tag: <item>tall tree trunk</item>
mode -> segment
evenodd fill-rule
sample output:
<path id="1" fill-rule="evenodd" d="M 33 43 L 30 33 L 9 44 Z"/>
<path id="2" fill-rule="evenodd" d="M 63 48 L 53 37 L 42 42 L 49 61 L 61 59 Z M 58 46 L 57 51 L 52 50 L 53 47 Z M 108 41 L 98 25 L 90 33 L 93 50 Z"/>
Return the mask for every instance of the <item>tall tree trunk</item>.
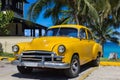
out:
<path id="1" fill-rule="evenodd" d="M 80 24 L 79 21 L 78 16 L 79 15 L 75 14 L 75 18 L 76 24 Z"/>

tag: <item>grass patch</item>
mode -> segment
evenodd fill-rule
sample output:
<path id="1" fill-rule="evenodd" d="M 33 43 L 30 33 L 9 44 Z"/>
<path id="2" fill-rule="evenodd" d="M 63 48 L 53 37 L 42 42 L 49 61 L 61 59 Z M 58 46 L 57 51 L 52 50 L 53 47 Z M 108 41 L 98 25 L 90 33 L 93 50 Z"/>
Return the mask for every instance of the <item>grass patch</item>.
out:
<path id="1" fill-rule="evenodd" d="M 108 58 L 100 58 L 100 61 L 112 62 L 120 62 L 120 61 L 119 57 L 116 61 L 115 59 L 108 60 Z"/>
<path id="2" fill-rule="evenodd" d="M 12 53 L 0 52 L 0 56 L 5 57 L 14 57 L 14 55 Z"/>

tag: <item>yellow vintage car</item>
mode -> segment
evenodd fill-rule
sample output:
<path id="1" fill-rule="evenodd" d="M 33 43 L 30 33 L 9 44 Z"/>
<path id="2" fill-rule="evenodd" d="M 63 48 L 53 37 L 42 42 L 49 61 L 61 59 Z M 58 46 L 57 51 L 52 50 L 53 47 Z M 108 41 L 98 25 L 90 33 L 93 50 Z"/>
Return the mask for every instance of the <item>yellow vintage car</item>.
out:
<path id="1" fill-rule="evenodd" d="M 95 42 L 92 35 L 91 31 L 87 28 L 81 25 L 74 25 L 70 24 L 72 25 L 58 25 L 50 27 L 46 32 L 45 36 L 40 37 L 38 38 L 34 38 L 31 42 L 27 42 L 19 43 L 13 46 L 12 49 L 15 55 L 16 60 L 12 62 L 14 63 L 12 64 L 16 64 L 19 72 L 25 74 L 23 73 L 28 73 L 32 72 L 33 68 L 47 68 L 56 69 L 60 69 L 64 70 L 65 74 L 70 77 L 75 77 L 79 74 L 80 68 L 80 66 L 91 61 L 97 66 L 99 65 L 100 56 L 102 55 L 102 49 L 101 45 Z"/>

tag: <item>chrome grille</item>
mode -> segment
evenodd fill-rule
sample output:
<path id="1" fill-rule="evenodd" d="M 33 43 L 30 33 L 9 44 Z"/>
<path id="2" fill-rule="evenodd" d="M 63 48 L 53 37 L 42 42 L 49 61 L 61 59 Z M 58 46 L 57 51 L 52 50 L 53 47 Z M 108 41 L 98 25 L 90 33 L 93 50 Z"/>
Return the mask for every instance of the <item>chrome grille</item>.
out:
<path id="1" fill-rule="evenodd" d="M 21 61 L 30 61 L 35 62 L 48 61 L 61 61 L 56 59 L 58 58 L 63 58 L 59 56 L 54 55 L 56 54 L 55 53 L 46 51 L 25 51 L 27 52 L 23 52 L 21 56 Z"/>

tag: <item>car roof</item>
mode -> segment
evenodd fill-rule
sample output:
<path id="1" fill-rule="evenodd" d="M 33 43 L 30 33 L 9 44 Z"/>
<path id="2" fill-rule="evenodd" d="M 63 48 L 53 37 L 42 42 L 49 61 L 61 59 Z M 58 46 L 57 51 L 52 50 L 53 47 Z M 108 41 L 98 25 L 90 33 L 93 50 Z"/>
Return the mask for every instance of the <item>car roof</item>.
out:
<path id="1" fill-rule="evenodd" d="M 88 29 L 88 28 L 82 25 L 69 24 L 64 24 L 66 25 L 56 25 L 49 28 L 49 29 L 54 28 L 60 28 L 58 27 L 64 28 L 68 28 L 66 27 L 71 28 L 76 28 L 77 29 L 84 28 Z"/>

